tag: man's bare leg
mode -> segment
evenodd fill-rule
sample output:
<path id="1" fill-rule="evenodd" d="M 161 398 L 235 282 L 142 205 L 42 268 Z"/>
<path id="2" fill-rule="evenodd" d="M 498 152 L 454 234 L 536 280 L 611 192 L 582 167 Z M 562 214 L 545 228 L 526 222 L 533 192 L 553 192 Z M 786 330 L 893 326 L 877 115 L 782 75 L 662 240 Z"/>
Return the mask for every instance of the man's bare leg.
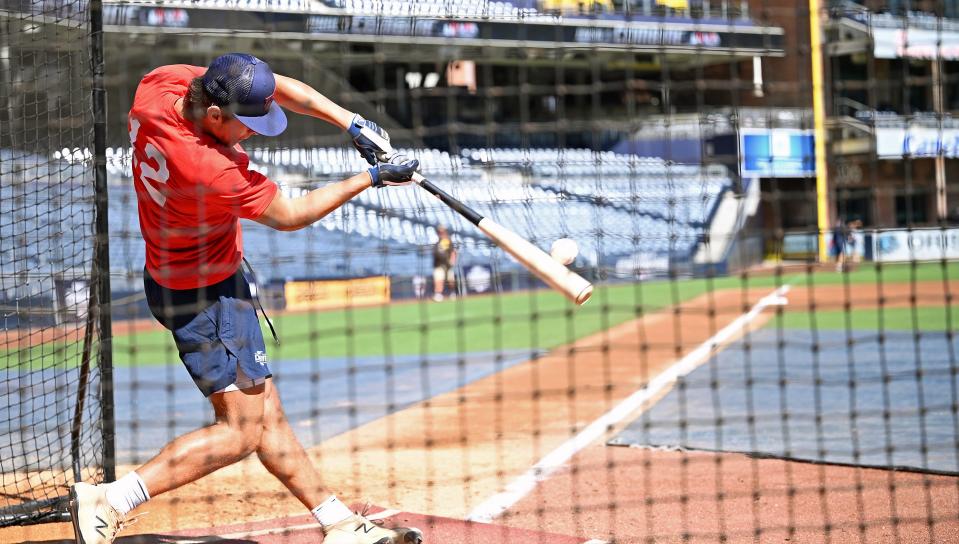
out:
<path id="1" fill-rule="evenodd" d="M 257 454 L 264 466 L 286 486 L 311 512 L 324 528 L 325 544 L 387 543 L 392 544 L 422 544 L 422 533 L 416 528 L 388 528 L 375 525 L 361 515 L 349 512 L 341 502 L 324 487 L 320 475 L 292 430 L 283 410 L 279 394 L 272 381 L 267 379 L 264 421 L 265 426 Z M 329 520 L 323 521 L 327 516 L 336 516 Z"/>
<path id="2" fill-rule="evenodd" d="M 264 421 L 265 384 L 234 392 L 213 394 L 210 398 L 217 420 L 211 426 L 188 433 L 167 444 L 159 454 L 135 471 L 110 484 L 97 486 L 79 482 L 71 486 L 69 505 L 77 542 L 88 544 L 111 544 L 123 526 L 126 514 L 151 496 L 155 496 L 194 481 L 218 469 L 243 459 L 257 449 L 263 433 Z M 116 501 L 110 500 L 112 486 L 118 486 Z"/>
<path id="3" fill-rule="evenodd" d="M 152 497 L 195 481 L 217 470 L 241 460 L 256 450 L 263 434 L 266 393 L 266 383 L 251 388 L 223 393 L 215 393 L 209 397 L 216 416 L 215 424 L 183 435 L 170 442 L 153 458 L 136 470 L 145 483 Z"/>
<path id="4" fill-rule="evenodd" d="M 322 503 L 331 493 L 323 484 L 320 475 L 290 426 L 283 410 L 278 392 L 272 379 L 267 379 L 266 384 L 263 421 L 265 426 L 256 452 L 263 465 L 308 509 L 313 509 Z"/>

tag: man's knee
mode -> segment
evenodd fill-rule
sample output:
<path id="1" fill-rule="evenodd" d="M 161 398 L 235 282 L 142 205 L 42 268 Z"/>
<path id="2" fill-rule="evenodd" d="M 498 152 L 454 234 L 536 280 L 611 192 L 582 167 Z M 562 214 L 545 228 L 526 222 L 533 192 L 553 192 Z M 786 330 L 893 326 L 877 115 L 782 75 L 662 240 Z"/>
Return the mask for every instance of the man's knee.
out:
<path id="1" fill-rule="evenodd" d="M 253 420 L 226 422 L 220 422 L 220 424 L 227 426 L 230 430 L 232 436 L 230 441 L 231 447 L 231 452 L 235 458 L 245 458 L 254 452 L 258 449 L 263 436 L 263 430 L 262 417 Z"/>
<path id="2" fill-rule="evenodd" d="M 217 414 L 217 424 L 229 428 L 231 454 L 236 457 L 245 457 L 258 449 L 263 436 L 263 429 L 266 416 L 263 405 L 264 397 L 262 386 L 241 392 L 232 392 L 213 400 L 215 410 Z M 228 399 L 226 395 L 233 395 Z"/>

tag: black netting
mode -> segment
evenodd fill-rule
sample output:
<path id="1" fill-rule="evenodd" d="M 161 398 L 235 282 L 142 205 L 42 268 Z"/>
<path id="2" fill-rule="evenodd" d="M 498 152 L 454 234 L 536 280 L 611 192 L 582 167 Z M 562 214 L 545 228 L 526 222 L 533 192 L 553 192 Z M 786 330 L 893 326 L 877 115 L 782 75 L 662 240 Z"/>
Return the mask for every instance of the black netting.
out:
<path id="1" fill-rule="evenodd" d="M 69 482 L 102 479 L 104 445 L 101 423 L 100 331 L 93 278 L 96 212 L 93 167 L 93 116 L 90 20 L 86 2 L 0 2 L 0 206 L 0 484 L 0 525 L 57 519 L 66 511 L 64 502 Z"/>
<path id="2" fill-rule="evenodd" d="M 272 317 L 281 343 L 274 344 L 264 320 L 265 349 L 252 362 L 269 366 L 292 432 L 308 452 L 291 472 L 310 480 L 310 461 L 326 486 L 347 502 L 402 510 L 384 522 L 421 524 L 429 542 L 696 542 L 953 542 L 959 532 L 959 381 L 955 313 L 959 252 L 959 10 L 958 1 L 614 0 L 425 0 L 110 1 L 105 10 L 107 169 L 118 463 L 121 477 L 152 459 L 170 462 L 166 470 L 224 465 L 226 448 L 204 442 L 172 460 L 164 444 L 214 422 L 215 413 L 180 362 L 182 347 L 153 318 L 144 296 L 145 247 L 138 205 L 171 201 L 156 217 L 202 221 L 225 208 L 203 184 L 183 185 L 186 161 L 147 118 L 127 119 L 142 76 L 162 65 L 206 66 L 224 52 L 249 52 L 346 109 L 326 118 L 343 123 L 357 113 L 385 129 L 399 153 L 420 160 L 422 175 L 472 210 L 461 214 L 418 185 L 364 190 L 303 229 L 276 219 L 241 222 L 244 253 L 256 273 L 255 297 Z M 12 502 L 57 497 L 76 474 L 96 481 L 98 404 L 90 397 L 82 413 L 87 441 L 77 457 L 69 452 L 86 326 L 94 195 L 89 181 L 90 117 L 84 22 L 67 17 L 69 4 L 44 13 L 18 2 L 0 38 L 0 167 L 3 195 L 0 219 L 7 362 L 0 417 L 8 428 L 0 459 Z M 153 513 L 134 529 L 174 539 L 321 539 L 302 506 L 273 476 L 295 488 L 285 471 L 253 457 L 140 507 Z M 339 126 L 292 112 L 324 101 L 286 105 L 290 126 L 281 136 L 242 141 L 251 168 L 274 181 L 299 212 L 369 168 Z M 579 245 L 568 269 L 593 283 L 592 299 L 578 306 L 493 242 L 488 217 L 545 252 L 564 237 Z M 192 225 L 173 222 L 154 239 L 190 231 Z M 171 127 L 179 121 L 162 110 L 142 107 Z M 267 463 L 300 454 L 284 437 L 285 450 Z M 93 396 L 99 375 L 92 365 L 87 390 Z M 246 167 L 239 149 L 222 152 Z"/>

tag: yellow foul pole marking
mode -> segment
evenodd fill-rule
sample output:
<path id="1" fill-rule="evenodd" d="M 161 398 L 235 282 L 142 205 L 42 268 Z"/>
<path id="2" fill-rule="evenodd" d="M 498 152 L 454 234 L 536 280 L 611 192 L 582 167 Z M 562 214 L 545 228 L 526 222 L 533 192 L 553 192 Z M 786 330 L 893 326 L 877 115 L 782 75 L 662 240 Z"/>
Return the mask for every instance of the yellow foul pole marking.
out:
<path id="1" fill-rule="evenodd" d="M 829 258 L 825 241 L 829 226 L 828 189 L 826 154 L 825 106 L 824 96 L 820 9 L 820 0 L 809 0 L 811 58 L 815 145 L 816 177 L 817 205 L 818 245 L 820 262 L 824 262 Z"/>

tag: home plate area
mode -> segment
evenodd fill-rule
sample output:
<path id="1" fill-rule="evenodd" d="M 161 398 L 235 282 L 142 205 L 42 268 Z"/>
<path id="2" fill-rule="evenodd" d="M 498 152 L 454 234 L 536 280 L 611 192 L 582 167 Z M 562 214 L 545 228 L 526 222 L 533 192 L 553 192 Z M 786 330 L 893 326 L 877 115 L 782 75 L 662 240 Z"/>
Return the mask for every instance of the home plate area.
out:
<path id="1" fill-rule="evenodd" d="M 371 506 L 367 511 L 367 517 L 376 521 L 381 521 L 388 526 L 399 526 L 416 527 L 423 531 L 425 544 L 529 544 L 538 543 L 561 544 L 604 544 L 602 540 L 584 540 L 580 538 L 489 524 L 403 512 Z M 118 539 L 119 544 L 154 544 L 158 543 L 183 544 L 225 543 L 244 544 L 314 544 L 321 542 L 322 534 L 314 519 L 308 515 L 204 529 L 195 529 L 162 535 L 139 535 Z"/>

